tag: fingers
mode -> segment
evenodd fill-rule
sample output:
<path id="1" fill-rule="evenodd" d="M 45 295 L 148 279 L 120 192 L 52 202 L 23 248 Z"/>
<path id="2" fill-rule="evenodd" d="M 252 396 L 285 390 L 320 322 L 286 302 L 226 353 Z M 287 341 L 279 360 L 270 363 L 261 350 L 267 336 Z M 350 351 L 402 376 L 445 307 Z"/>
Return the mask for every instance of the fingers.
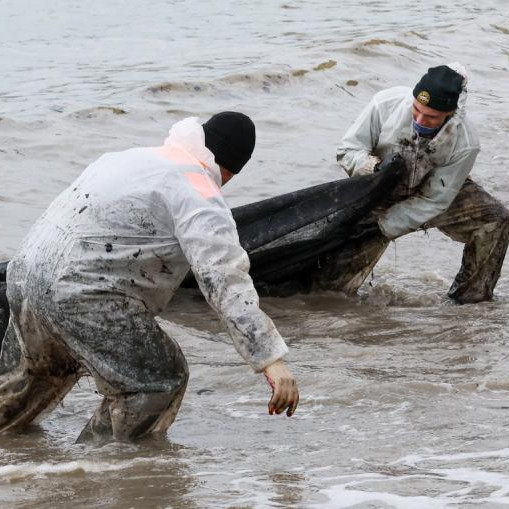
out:
<path id="1" fill-rule="evenodd" d="M 279 415 L 286 410 L 287 417 L 293 415 L 297 407 L 299 400 L 299 396 L 296 381 L 292 378 L 288 379 L 281 379 L 275 382 L 273 394 L 269 404 L 269 414 L 272 415 L 275 413 Z"/>
<path id="2" fill-rule="evenodd" d="M 290 417 L 294 414 L 299 402 L 299 393 L 296 385 L 295 383 L 295 388 L 294 392 L 293 397 L 287 411 L 286 416 Z"/>
<path id="3" fill-rule="evenodd" d="M 279 380 L 275 384 L 273 388 L 273 392 L 271 400 L 269 402 L 269 414 L 272 415 L 275 413 L 278 414 L 283 410 L 279 410 L 284 403 L 285 399 L 283 385 L 284 385 L 283 381 Z"/>
<path id="4" fill-rule="evenodd" d="M 264 372 L 268 382 L 272 389 L 272 397 L 269 402 L 269 415 L 280 414 L 287 409 L 287 416 L 293 415 L 299 400 L 299 396 L 296 381 L 281 359 L 279 359 L 265 368 Z"/>

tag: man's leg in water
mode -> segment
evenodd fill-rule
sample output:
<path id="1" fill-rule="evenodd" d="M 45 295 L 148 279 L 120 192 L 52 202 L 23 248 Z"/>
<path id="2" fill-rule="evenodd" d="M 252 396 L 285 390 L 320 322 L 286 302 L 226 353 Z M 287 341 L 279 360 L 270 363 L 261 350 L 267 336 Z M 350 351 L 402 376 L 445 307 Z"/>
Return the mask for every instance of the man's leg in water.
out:
<path id="1" fill-rule="evenodd" d="M 96 384 L 99 388 L 99 392 L 104 393 L 108 392 L 109 396 L 104 396 L 103 400 L 98 408 L 79 436 L 78 443 L 96 438 L 122 440 L 132 440 L 151 433 L 165 433 L 175 419 L 181 404 L 186 388 L 185 384 L 181 386 L 172 393 L 165 392 L 153 393 L 116 393 L 110 389 L 105 389 L 108 385 L 101 381 L 99 376 L 95 376 Z"/>
<path id="2" fill-rule="evenodd" d="M 497 200 L 471 179 L 467 179 L 457 196 L 447 211 L 426 224 L 426 228 L 436 227 L 452 239 L 465 244 L 461 267 L 448 293 L 450 297 L 461 303 L 473 303 L 491 299 L 496 284 L 499 277 L 509 241 L 509 211 Z"/>
<path id="3" fill-rule="evenodd" d="M 95 298 L 88 298 L 83 301 L 60 304 L 58 313 L 66 342 L 75 356 L 80 359 L 94 377 L 98 390 L 105 397 L 79 437 L 80 442 L 94 437 L 121 440 L 131 440 L 152 432 L 165 432 L 174 420 L 179 408 L 186 388 L 188 377 L 187 363 L 177 343 L 165 334 L 141 301 L 117 296 L 105 297 L 103 293 Z"/>
<path id="4" fill-rule="evenodd" d="M 39 422 L 61 401 L 83 373 L 79 365 L 69 354 L 61 340 L 53 334 L 44 319 L 30 309 L 26 301 L 16 297 L 10 299 L 11 307 L 11 315 L 7 331 L 3 340 L 0 358 L 0 431 L 18 430 L 33 422 Z"/>

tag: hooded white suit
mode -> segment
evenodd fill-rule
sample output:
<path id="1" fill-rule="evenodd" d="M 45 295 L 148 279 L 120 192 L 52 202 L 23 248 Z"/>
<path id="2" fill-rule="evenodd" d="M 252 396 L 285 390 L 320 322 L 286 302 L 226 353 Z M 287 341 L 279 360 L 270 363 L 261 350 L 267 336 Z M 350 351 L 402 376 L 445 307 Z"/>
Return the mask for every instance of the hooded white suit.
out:
<path id="1" fill-rule="evenodd" d="M 259 307 L 258 296 L 249 277 L 249 259 L 239 243 L 235 222 L 220 192 L 221 176 L 213 155 L 205 146 L 203 129 L 194 117 L 174 125 L 163 148 L 133 148 L 123 152 L 105 154 L 92 164 L 51 205 L 30 231 L 19 252 L 8 266 L 7 291 L 12 314 L 2 351 L 0 366 L 4 372 L 0 408 L 19 408 L 17 414 L 0 420 L 0 428 L 7 429 L 29 422 L 58 402 L 81 374 L 90 372 L 106 399 L 89 424 L 87 431 L 132 438 L 148 431 L 164 429 L 171 423 L 180 404 L 188 377 L 186 362 L 177 344 L 160 329 L 153 317 L 165 308 L 191 267 L 201 290 L 228 330 L 239 353 L 258 372 L 287 353 L 287 347 L 272 322 Z"/>

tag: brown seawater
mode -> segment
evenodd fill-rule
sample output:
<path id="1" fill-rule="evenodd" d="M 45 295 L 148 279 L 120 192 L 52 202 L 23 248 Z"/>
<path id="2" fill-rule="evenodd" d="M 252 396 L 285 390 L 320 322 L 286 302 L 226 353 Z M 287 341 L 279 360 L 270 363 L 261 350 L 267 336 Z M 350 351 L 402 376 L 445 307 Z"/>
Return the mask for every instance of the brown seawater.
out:
<path id="1" fill-rule="evenodd" d="M 80 507 L 129 508 L 443 508 L 492 508 L 509 506 L 509 394 L 508 357 L 509 275 L 506 263 L 493 302 L 459 308 L 446 300 L 445 293 L 460 263 L 462 246 L 434 231 L 413 234 L 392 244 L 356 300 L 330 293 L 261 301 L 292 349 L 287 361 L 298 377 L 302 399 L 294 418 L 267 416 L 268 386 L 244 365 L 213 313 L 197 295 L 186 291 L 173 302 L 161 323 L 179 342 L 190 364 L 191 378 L 180 414 L 165 440 L 147 440 L 135 444 L 77 445 L 73 443 L 99 400 L 91 381 L 83 380 L 47 420 L 25 434 L 0 436 L 0 507 L 32 509 Z M 0 6 L 2 80 L 0 86 L 0 259 L 12 257 L 31 224 L 50 202 L 90 162 L 106 151 L 161 143 L 173 122 L 193 114 L 204 119 L 219 110 L 240 110 L 252 116 L 258 128 L 258 144 L 251 163 L 224 190 L 232 206 L 342 177 L 334 163 L 336 143 L 373 93 L 394 85 L 413 85 L 429 66 L 460 60 L 469 70 L 468 115 L 476 123 L 483 147 L 472 176 L 507 205 L 509 201 L 508 98 L 509 10 L 504 0 L 421 2 L 388 0 L 217 2 L 147 0 L 143 2 L 3 0 Z"/>

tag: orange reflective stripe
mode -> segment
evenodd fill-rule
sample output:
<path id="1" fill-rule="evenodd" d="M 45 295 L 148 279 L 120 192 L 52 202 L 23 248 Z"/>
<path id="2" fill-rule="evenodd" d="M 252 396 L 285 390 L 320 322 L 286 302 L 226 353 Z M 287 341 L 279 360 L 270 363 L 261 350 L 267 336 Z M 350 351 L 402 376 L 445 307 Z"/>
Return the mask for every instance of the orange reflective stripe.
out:
<path id="1" fill-rule="evenodd" d="M 155 152 L 161 156 L 170 160 L 175 164 L 190 165 L 194 165 L 199 164 L 203 167 L 206 167 L 191 154 L 184 150 L 178 147 L 165 145 L 160 147 L 155 148 Z"/>
<path id="2" fill-rule="evenodd" d="M 210 178 L 203 174 L 187 172 L 183 175 L 187 178 L 191 185 L 203 198 L 208 199 L 216 196 L 220 194 L 220 191 L 218 187 Z"/>

